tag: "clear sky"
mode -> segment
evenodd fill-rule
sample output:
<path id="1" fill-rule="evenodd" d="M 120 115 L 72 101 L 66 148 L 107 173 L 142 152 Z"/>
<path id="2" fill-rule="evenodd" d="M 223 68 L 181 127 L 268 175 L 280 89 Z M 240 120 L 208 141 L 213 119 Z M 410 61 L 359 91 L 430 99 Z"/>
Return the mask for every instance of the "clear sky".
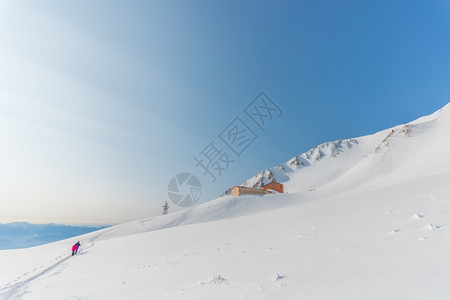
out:
<path id="1" fill-rule="evenodd" d="M 202 202 L 210 200 L 263 169 L 282 163 L 322 142 L 365 135 L 429 114 L 447 104 L 450 98 L 450 2 L 446 0 L 428 1 L 184 1 L 41 1 L 0 0 L 0 222 L 24 221 L 45 223 L 50 222 L 73 224 L 112 224 L 161 214 L 161 206 L 167 198 L 167 186 L 173 175 L 187 171 L 198 176 L 203 186 Z M 234 161 L 213 183 L 195 164 L 194 159 L 211 141 Z M 238 116 L 259 137 L 238 157 L 221 142 L 219 135 Z M 284 112 L 266 124 L 265 133 L 245 115 L 244 109 L 263 90 Z"/>

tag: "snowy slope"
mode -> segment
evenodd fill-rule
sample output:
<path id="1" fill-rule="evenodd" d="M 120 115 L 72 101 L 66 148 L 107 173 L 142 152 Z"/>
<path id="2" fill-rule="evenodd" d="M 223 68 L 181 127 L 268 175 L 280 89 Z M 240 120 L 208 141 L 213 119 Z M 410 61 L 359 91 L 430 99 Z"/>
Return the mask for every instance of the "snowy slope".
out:
<path id="1" fill-rule="evenodd" d="M 281 165 L 268 170 L 278 179 L 284 180 L 288 194 L 276 195 L 220 198 L 197 207 L 169 215 L 127 223 L 72 239 L 28 249 L 0 251 L 0 299 L 447 299 L 450 294 L 450 171 L 450 105 L 430 116 L 366 137 L 324 144 Z M 78 256 L 70 257 L 69 247 L 79 239 L 83 245 Z"/>
<path id="2" fill-rule="evenodd" d="M 385 133 L 381 132 L 376 134 L 368 136 L 350 139 L 327 142 L 312 148 L 308 151 L 294 157 L 283 164 L 261 171 L 251 178 L 239 185 L 250 187 L 260 187 L 272 181 L 283 183 L 286 191 L 291 193 L 308 191 L 317 189 L 332 182 L 337 179 L 362 160 L 366 154 L 370 152 L 383 140 Z"/>
<path id="3" fill-rule="evenodd" d="M 347 172 L 327 187 L 330 191 L 343 190 L 348 190 L 352 188 L 366 188 L 372 186 L 377 189 L 385 185 L 393 185 L 410 180 L 418 180 L 425 177 L 448 172 L 450 167 L 450 158 L 449 154 L 450 144 L 450 103 L 444 108 L 429 116 L 421 118 L 408 124 L 399 126 L 383 132 L 384 138 L 373 150 L 365 155 L 364 159 L 354 166 Z"/>
<path id="4" fill-rule="evenodd" d="M 285 190 L 289 192 L 300 192 L 317 189 L 332 183 L 334 188 L 343 185 L 340 190 L 347 190 L 359 186 L 359 183 L 366 184 L 379 176 L 385 181 L 384 176 L 389 174 L 390 179 L 395 178 L 405 179 L 412 176 L 409 172 L 415 170 L 419 178 L 425 172 L 438 172 L 442 167 L 447 168 L 449 161 L 448 157 L 450 125 L 450 104 L 429 116 L 423 117 L 408 124 L 397 126 L 368 136 L 325 143 L 311 149 L 307 152 L 294 157 L 285 163 L 262 171 L 240 185 L 251 187 L 259 187 L 272 181 L 280 182 L 285 185 Z"/>

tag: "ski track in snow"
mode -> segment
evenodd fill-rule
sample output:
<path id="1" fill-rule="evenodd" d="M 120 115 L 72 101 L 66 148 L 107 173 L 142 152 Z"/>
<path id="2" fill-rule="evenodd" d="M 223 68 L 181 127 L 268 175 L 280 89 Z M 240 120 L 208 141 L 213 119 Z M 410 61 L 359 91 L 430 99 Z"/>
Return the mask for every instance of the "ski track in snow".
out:
<path id="1" fill-rule="evenodd" d="M 23 276 L 18 278 L 14 281 L 10 283 L 7 283 L 5 287 L 0 288 L 0 293 L 1 299 L 20 299 L 26 292 L 27 285 L 33 281 L 45 275 L 54 270 L 55 270 L 55 274 L 56 273 L 60 272 L 66 267 L 62 264 L 70 258 L 70 256 L 66 256 L 65 258 L 61 259 L 61 257 L 66 255 L 61 255 L 56 259 L 60 259 L 55 263 L 48 267 L 43 266 L 28 273 L 23 274 Z M 32 274 L 27 277 L 30 273 Z"/>
<path id="2" fill-rule="evenodd" d="M 53 272 L 50 276 L 57 275 L 63 272 L 67 265 L 68 264 L 64 264 L 68 259 L 72 257 L 70 254 L 63 254 L 58 256 L 54 260 L 56 262 L 48 266 L 43 265 L 31 271 L 25 273 L 21 276 L 17 278 L 13 281 L 5 284 L 6 285 L 0 288 L 0 299 L 19 299 L 27 293 L 27 286 L 32 282 L 44 276 Z M 76 255 L 83 255 L 88 252 L 87 250 L 95 246 L 95 241 L 110 230 L 106 229 L 95 235 L 90 238 L 87 243 L 83 243 L 80 253 Z"/>

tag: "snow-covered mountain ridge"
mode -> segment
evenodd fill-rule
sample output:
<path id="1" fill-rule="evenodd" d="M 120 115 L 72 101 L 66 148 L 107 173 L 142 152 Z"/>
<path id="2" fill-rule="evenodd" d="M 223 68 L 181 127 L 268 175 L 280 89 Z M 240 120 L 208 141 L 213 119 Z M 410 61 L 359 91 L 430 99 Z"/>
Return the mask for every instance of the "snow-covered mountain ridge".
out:
<path id="1" fill-rule="evenodd" d="M 390 143 L 395 143 L 402 139 L 420 136 L 429 131 L 442 132 L 441 136 L 442 140 L 433 141 L 438 148 L 446 150 L 446 147 L 440 144 L 445 143 L 446 133 L 450 134 L 448 130 L 450 104 L 447 105 L 433 114 L 425 117 L 422 117 L 412 122 L 381 131 L 372 135 L 342 140 L 327 142 L 312 148 L 306 152 L 292 158 L 285 163 L 259 172 L 256 175 L 240 184 L 241 186 L 254 187 L 259 187 L 273 181 L 279 182 L 287 185 L 286 192 L 302 192 L 306 190 L 316 190 L 331 183 L 359 164 L 369 160 L 376 154 L 383 153 L 390 150 Z M 322 173 L 324 176 L 317 176 L 317 173 Z M 224 194 L 229 194 L 228 191 Z"/>
<path id="2" fill-rule="evenodd" d="M 306 152 L 296 156 L 284 163 L 276 166 L 259 172 L 253 177 L 245 181 L 239 185 L 249 187 L 258 188 L 273 181 L 284 183 L 290 180 L 290 173 L 295 172 L 307 167 L 314 167 L 324 159 L 334 158 L 346 151 L 351 149 L 359 144 L 359 140 L 351 138 L 353 139 L 340 140 L 324 143 L 318 146 L 312 148 Z"/>

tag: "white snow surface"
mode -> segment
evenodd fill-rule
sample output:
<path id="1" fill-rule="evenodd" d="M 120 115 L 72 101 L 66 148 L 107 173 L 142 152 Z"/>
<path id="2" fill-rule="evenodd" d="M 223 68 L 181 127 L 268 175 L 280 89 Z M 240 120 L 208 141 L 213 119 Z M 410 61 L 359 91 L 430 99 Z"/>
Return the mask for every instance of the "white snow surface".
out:
<path id="1" fill-rule="evenodd" d="M 223 197 L 181 212 L 127 223 L 71 239 L 27 249 L 0 251 L 0 299 L 279 299 L 450 299 L 450 119 L 450 104 L 434 114 L 369 136 L 323 144 L 276 167 L 261 172 L 243 184 L 250 186 L 274 179 L 284 183 L 287 193 L 261 196 Z M 78 239 L 82 245 L 78 255 L 71 257 L 70 248 Z"/>

